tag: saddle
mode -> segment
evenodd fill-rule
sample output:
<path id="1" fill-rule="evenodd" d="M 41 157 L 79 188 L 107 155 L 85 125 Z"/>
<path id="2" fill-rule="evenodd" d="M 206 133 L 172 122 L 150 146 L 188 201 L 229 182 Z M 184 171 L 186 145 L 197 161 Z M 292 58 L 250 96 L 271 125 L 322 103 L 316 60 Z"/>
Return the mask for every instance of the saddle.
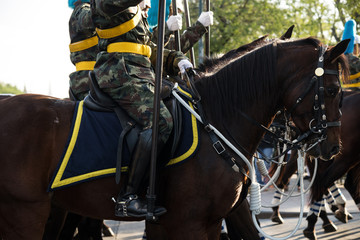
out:
<path id="1" fill-rule="evenodd" d="M 119 137 L 117 156 L 116 173 L 116 182 L 119 183 L 121 174 L 121 166 L 124 144 L 127 144 L 131 156 L 137 143 L 139 134 L 142 128 L 139 124 L 126 113 L 111 97 L 101 90 L 98 84 L 94 73 L 89 71 L 90 87 L 89 95 L 84 98 L 84 105 L 88 108 L 94 111 L 105 112 L 115 112 L 119 120 L 123 130 Z M 171 158 L 175 151 L 180 139 L 182 128 L 181 106 L 175 98 L 171 96 L 171 92 L 169 90 L 166 94 L 162 94 L 162 98 L 166 106 L 170 112 L 173 118 L 173 131 L 166 145 L 171 146 L 171 151 L 167 155 Z M 168 81 L 163 81 L 165 85 L 171 88 L 173 84 Z"/>

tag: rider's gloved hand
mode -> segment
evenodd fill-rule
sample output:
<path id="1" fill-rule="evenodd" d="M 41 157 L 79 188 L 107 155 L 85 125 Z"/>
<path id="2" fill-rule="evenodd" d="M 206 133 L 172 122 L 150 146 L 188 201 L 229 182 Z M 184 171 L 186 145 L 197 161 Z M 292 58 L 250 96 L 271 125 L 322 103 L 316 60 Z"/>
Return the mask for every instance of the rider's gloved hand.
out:
<path id="1" fill-rule="evenodd" d="M 170 16 L 167 22 L 166 21 L 169 30 L 172 31 L 176 31 L 181 29 L 182 27 L 182 17 L 179 15 L 173 15 L 171 16 Z"/>
<path id="2" fill-rule="evenodd" d="M 183 74 L 186 72 L 186 69 L 191 68 L 193 68 L 193 64 L 188 60 L 186 59 L 181 60 L 178 64 L 178 66 L 182 75 Z"/>
<path id="3" fill-rule="evenodd" d="M 211 11 L 207 11 L 209 12 L 202 12 L 198 19 L 198 20 L 204 27 L 208 27 L 208 26 L 213 24 L 213 12 Z"/>

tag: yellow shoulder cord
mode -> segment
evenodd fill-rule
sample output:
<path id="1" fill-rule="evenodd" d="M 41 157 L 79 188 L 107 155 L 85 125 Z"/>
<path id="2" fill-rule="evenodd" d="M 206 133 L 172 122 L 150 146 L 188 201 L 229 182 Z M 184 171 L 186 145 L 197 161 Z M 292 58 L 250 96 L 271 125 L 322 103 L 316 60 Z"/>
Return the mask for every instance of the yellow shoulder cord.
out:
<path id="1" fill-rule="evenodd" d="M 98 37 L 96 36 L 90 38 L 77 42 L 69 44 L 70 52 L 76 52 L 80 51 L 85 50 L 94 46 L 98 44 Z"/>
<path id="2" fill-rule="evenodd" d="M 107 29 L 102 29 L 96 28 L 96 31 L 99 37 L 105 39 L 113 38 L 124 34 L 128 32 L 137 26 L 140 21 L 142 17 L 141 12 L 138 5 L 136 14 L 134 17 L 128 21 L 115 27 Z"/>

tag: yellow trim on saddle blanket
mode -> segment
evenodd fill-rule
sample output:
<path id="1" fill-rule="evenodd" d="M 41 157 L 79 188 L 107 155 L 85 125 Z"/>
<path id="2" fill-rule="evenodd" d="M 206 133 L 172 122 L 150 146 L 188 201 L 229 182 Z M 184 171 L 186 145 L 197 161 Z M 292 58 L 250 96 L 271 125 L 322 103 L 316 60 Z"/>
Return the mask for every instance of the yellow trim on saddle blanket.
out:
<path id="1" fill-rule="evenodd" d="M 199 141 L 198 131 L 197 126 L 197 121 L 196 117 L 192 114 L 191 113 L 191 117 L 193 136 L 193 142 L 190 148 L 187 152 L 180 156 L 170 160 L 167 165 L 168 166 L 173 165 L 182 161 L 186 159 L 194 153 L 194 152 L 197 148 Z M 179 87 L 178 88 L 179 90 L 186 95 L 190 97 L 192 97 L 191 95 L 183 90 Z M 190 106 L 193 110 L 193 106 L 190 101 L 189 104 Z"/>
<path id="2" fill-rule="evenodd" d="M 89 38 L 78 42 L 72 43 L 69 46 L 70 52 L 76 52 L 88 49 L 98 44 L 98 37 L 96 36 Z"/>
<path id="3" fill-rule="evenodd" d="M 81 122 L 83 113 L 83 101 L 80 101 L 79 104 L 75 122 L 69 145 L 63 158 L 59 169 L 53 182 L 51 186 L 51 190 L 52 189 L 64 186 L 91 178 L 103 175 L 110 174 L 114 174 L 116 171 L 116 167 L 112 168 L 100 170 L 88 173 L 73 177 L 62 180 L 61 179 L 64 173 L 65 169 L 67 165 L 76 143 Z M 123 166 L 122 171 L 126 171 L 128 167 L 124 167 Z"/>
<path id="4" fill-rule="evenodd" d="M 113 38 L 124 34 L 128 32 L 137 26 L 140 21 L 142 16 L 141 13 L 139 6 L 138 5 L 136 15 L 131 19 L 128 21 L 124 23 L 119 25 L 112 28 L 106 29 L 102 29 L 96 28 L 96 31 L 99 37 L 105 39 Z"/>
<path id="5" fill-rule="evenodd" d="M 84 108 L 84 104 L 81 100 L 75 110 L 73 124 L 69 136 L 68 143 L 58 167 L 52 182 L 50 183 L 49 192 L 59 188 L 66 187 L 78 183 L 91 180 L 103 176 L 108 176 L 116 173 L 116 168 L 109 165 L 104 169 L 96 170 L 86 173 L 86 171 L 76 173 L 76 176 L 69 174 L 71 170 L 71 161 L 76 159 L 71 156 L 79 149 L 79 146 L 83 146 L 80 141 L 83 133 L 86 122 L 85 116 L 88 110 Z M 189 137 L 186 137 L 187 141 L 185 146 L 174 158 L 169 160 L 166 166 L 172 166 L 185 160 L 192 156 L 196 151 L 199 144 L 199 140 L 197 120 L 190 112 L 186 117 L 187 128 L 186 135 Z M 128 171 L 128 165 L 121 168 L 122 172 Z M 178 90 L 191 97 L 192 96 L 181 89 Z M 192 104 L 189 102 L 191 108 L 193 108 Z M 189 129 L 190 125 L 192 129 Z"/>

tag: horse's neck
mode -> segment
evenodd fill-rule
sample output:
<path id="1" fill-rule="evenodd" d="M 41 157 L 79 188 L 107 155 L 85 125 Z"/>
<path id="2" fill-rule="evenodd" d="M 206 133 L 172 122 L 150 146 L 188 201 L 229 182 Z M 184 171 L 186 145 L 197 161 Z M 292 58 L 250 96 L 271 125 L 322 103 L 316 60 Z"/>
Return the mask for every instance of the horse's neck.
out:
<path id="1" fill-rule="evenodd" d="M 272 121 L 275 114 L 275 110 L 267 109 L 264 111 L 260 112 L 261 106 L 254 105 L 249 109 L 243 112 L 249 119 L 243 116 L 237 116 L 235 115 L 231 118 L 222 119 L 221 121 L 215 120 L 218 118 L 213 118 L 210 112 L 205 108 L 205 113 L 207 113 L 209 123 L 216 127 L 227 139 L 235 145 L 239 145 L 247 151 L 243 153 L 248 157 L 255 152 L 259 143 L 265 132 L 260 126 L 261 125 L 265 126 L 265 127 L 269 126 Z M 201 101 L 206 102 L 206 98 Z"/>

